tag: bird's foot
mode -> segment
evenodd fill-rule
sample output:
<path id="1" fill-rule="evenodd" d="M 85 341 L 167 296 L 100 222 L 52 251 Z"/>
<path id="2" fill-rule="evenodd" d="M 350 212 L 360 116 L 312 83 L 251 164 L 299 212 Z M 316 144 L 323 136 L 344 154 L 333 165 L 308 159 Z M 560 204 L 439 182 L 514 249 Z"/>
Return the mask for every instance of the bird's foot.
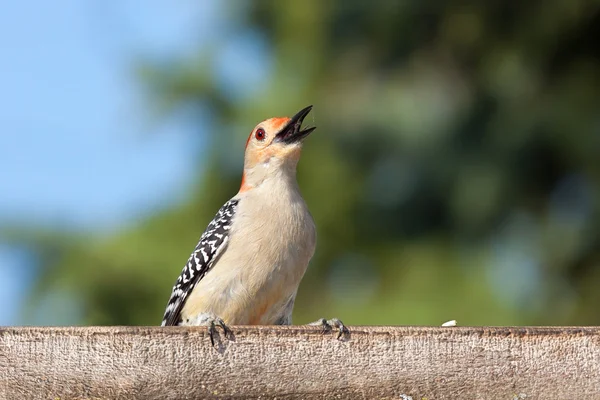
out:
<path id="1" fill-rule="evenodd" d="M 216 333 L 216 327 L 219 326 L 223 329 L 223 331 L 225 338 L 229 339 L 233 336 L 233 332 L 231 330 L 225 323 L 221 318 L 218 317 L 212 320 L 211 321 L 208 330 L 211 341 L 213 348 L 215 343 L 214 338 Z"/>
<path id="2" fill-rule="evenodd" d="M 321 326 L 324 333 L 330 332 L 335 329 L 338 331 L 337 339 L 341 339 L 343 335 L 347 335 L 350 333 L 348 329 L 340 319 L 334 318 L 328 320 L 324 318 L 320 318 L 320 319 L 307 325 L 314 326 Z"/>
<path id="3" fill-rule="evenodd" d="M 223 319 L 211 313 L 201 313 L 195 317 L 189 318 L 182 323 L 183 326 L 207 326 L 212 346 L 215 347 L 215 336 L 219 334 L 217 334 L 217 327 L 222 327 L 225 338 L 230 339 L 233 337 L 233 333 L 229 327 L 225 323 Z"/>

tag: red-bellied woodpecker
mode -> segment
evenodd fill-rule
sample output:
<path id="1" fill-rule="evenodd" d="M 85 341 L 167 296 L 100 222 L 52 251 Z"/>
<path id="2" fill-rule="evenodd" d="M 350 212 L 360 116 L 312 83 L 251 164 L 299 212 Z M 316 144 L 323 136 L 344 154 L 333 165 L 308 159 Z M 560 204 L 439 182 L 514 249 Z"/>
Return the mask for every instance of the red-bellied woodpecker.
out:
<path id="1" fill-rule="evenodd" d="M 212 341 L 216 325 L 222 326 L 226 334 L 230 333 L 226 324 L 241 325 L 289 325 L 298 287 L 315 250 L 316 236 L 314 221 L 300 193 L 296 178 L 296 167 L 299 160 L 303 141 L 315 128 L 301 128 L 302 122 L 313 107 L 309 105 L 291 118 L 273 118 L 263 121 L 254 128 L 247 139 L 243 175 L 239 192 L 222 206 L 203 234 L 175 284 L 164 315 L 162 326 L 175 325 L 208 325 Z M 341 336 L 346 330 L 341 321 L 320 319 L 312 325 L 322 325 L 327 331 L 337 327 Z"/>

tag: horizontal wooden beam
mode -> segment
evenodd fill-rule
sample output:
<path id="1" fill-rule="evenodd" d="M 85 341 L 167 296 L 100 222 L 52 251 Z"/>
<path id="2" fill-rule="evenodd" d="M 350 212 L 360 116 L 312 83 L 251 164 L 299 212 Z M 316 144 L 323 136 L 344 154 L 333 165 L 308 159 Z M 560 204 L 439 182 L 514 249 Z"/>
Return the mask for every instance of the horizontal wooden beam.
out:
<path id="1" fill-rule="evenodd" d="M 204 328 L 116 327 L 78 327 L 56 328 L 34 327 L 0 328 L 0 399 L 189 399 L 216 398 L 311 399 L 315 398 L 414 399 L 600 399 L 600 329 L 596 327 L 471 328 L 467 327 L 438 328 L 416 327 L 351 327 L 349 336 L 339 341 L 334 333 L 324 334 L 314 327 L 292 326 L 288 327 L 233 327 L 233 337 L 226 340 L 221 333 L 214 348 Z"/>

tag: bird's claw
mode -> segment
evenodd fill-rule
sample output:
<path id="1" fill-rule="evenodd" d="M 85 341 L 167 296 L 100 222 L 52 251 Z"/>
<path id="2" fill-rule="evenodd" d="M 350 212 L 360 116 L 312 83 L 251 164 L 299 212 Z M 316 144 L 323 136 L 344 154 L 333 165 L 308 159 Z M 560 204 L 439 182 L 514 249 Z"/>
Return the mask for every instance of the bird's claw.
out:
<path id="1" fill-rule="evenodd" d="M 222 328 L 225 337 L 228 338 L 232 337 L 233 333 L 231 330 L 220 317 L 215 317 L 210 321 L 208 329 L 209 334 L 212 346 L 214 347 L 215 343 L 214 336 L 216 333 L 216 327 L 218 326 Z"/>
<path id="2" fill-rule="evenodd" d="M 201 313 L 191 318 L 188 318 L 183 321 L 181 325 L 186 326 L 207 326 L 212 346 L 215 347 L 215 336 L 217 333 L 217 326 L 222 327 L 225 337 L 229 339 L 233 338 L 233 333 L 229 327 L 225 323 L 221 318 L 211 313 Z"/>
<path id="3" fill-rule="evenodd" d="M 320 318 L 320 319 L 308 325 L 315 326 L 321 326 L 324 333 L 330 332 L 335 328 L 338 332 L 337 339 L 341 339 L 343 335 L 346 335 L 350 333 L 348 329 L 340 319 L 334 318 L 328 320 L 324 318 Z"/>

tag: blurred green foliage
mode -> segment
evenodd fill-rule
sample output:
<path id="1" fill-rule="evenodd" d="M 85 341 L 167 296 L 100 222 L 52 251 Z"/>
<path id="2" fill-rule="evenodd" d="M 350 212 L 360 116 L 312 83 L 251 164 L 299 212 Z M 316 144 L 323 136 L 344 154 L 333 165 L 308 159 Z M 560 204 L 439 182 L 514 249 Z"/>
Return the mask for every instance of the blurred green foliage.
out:
<path id="1" fill-rule="evenodd" d="M 317 252 L 301 285 L 295 311 L 295 324 L 335 315 L 349 324 L 439 324 L 453 318 L 463 325 L 548 324 L 600 324 L 600 129 L 600 2 L 576 0 L 478 2 L 474 1 L 318 1 L 289 2 L 275 1 L 227 2 L 225 18 L 233 25 L 231 36 L 179 59 L 141 60 L 137 70 L 150 101 L 147 105 L 160 117 L 185 109 L 189 115 L 210 115 L 212 129 L 196 126 L 206 145 L 189 167 L 201 171 L 185 202 L 148 216 L 122 231 L 107 235 L 49 232 L 24 239 L 36 244 L 43 266 L 33 304 L 51 293 L 65 293 L 77 300 L 82 324 L 159 324 L 172 285 L 202 231 L 220 205 L 236 193 L 241 175 L 244 138 L 256 123 L 271 116 L 291 115 L 308 104 L 314 104 L 312 117 L 318 128 L 306 143 L 298 174 L 301 188 L 319 229 Z M 268 43 L 269 78 L 249 95 L 239 95 L 219 79 L 210 64 L 230 38 L 256 33 Z M 261 60 L 247 59 L 248 67 Z"/>

